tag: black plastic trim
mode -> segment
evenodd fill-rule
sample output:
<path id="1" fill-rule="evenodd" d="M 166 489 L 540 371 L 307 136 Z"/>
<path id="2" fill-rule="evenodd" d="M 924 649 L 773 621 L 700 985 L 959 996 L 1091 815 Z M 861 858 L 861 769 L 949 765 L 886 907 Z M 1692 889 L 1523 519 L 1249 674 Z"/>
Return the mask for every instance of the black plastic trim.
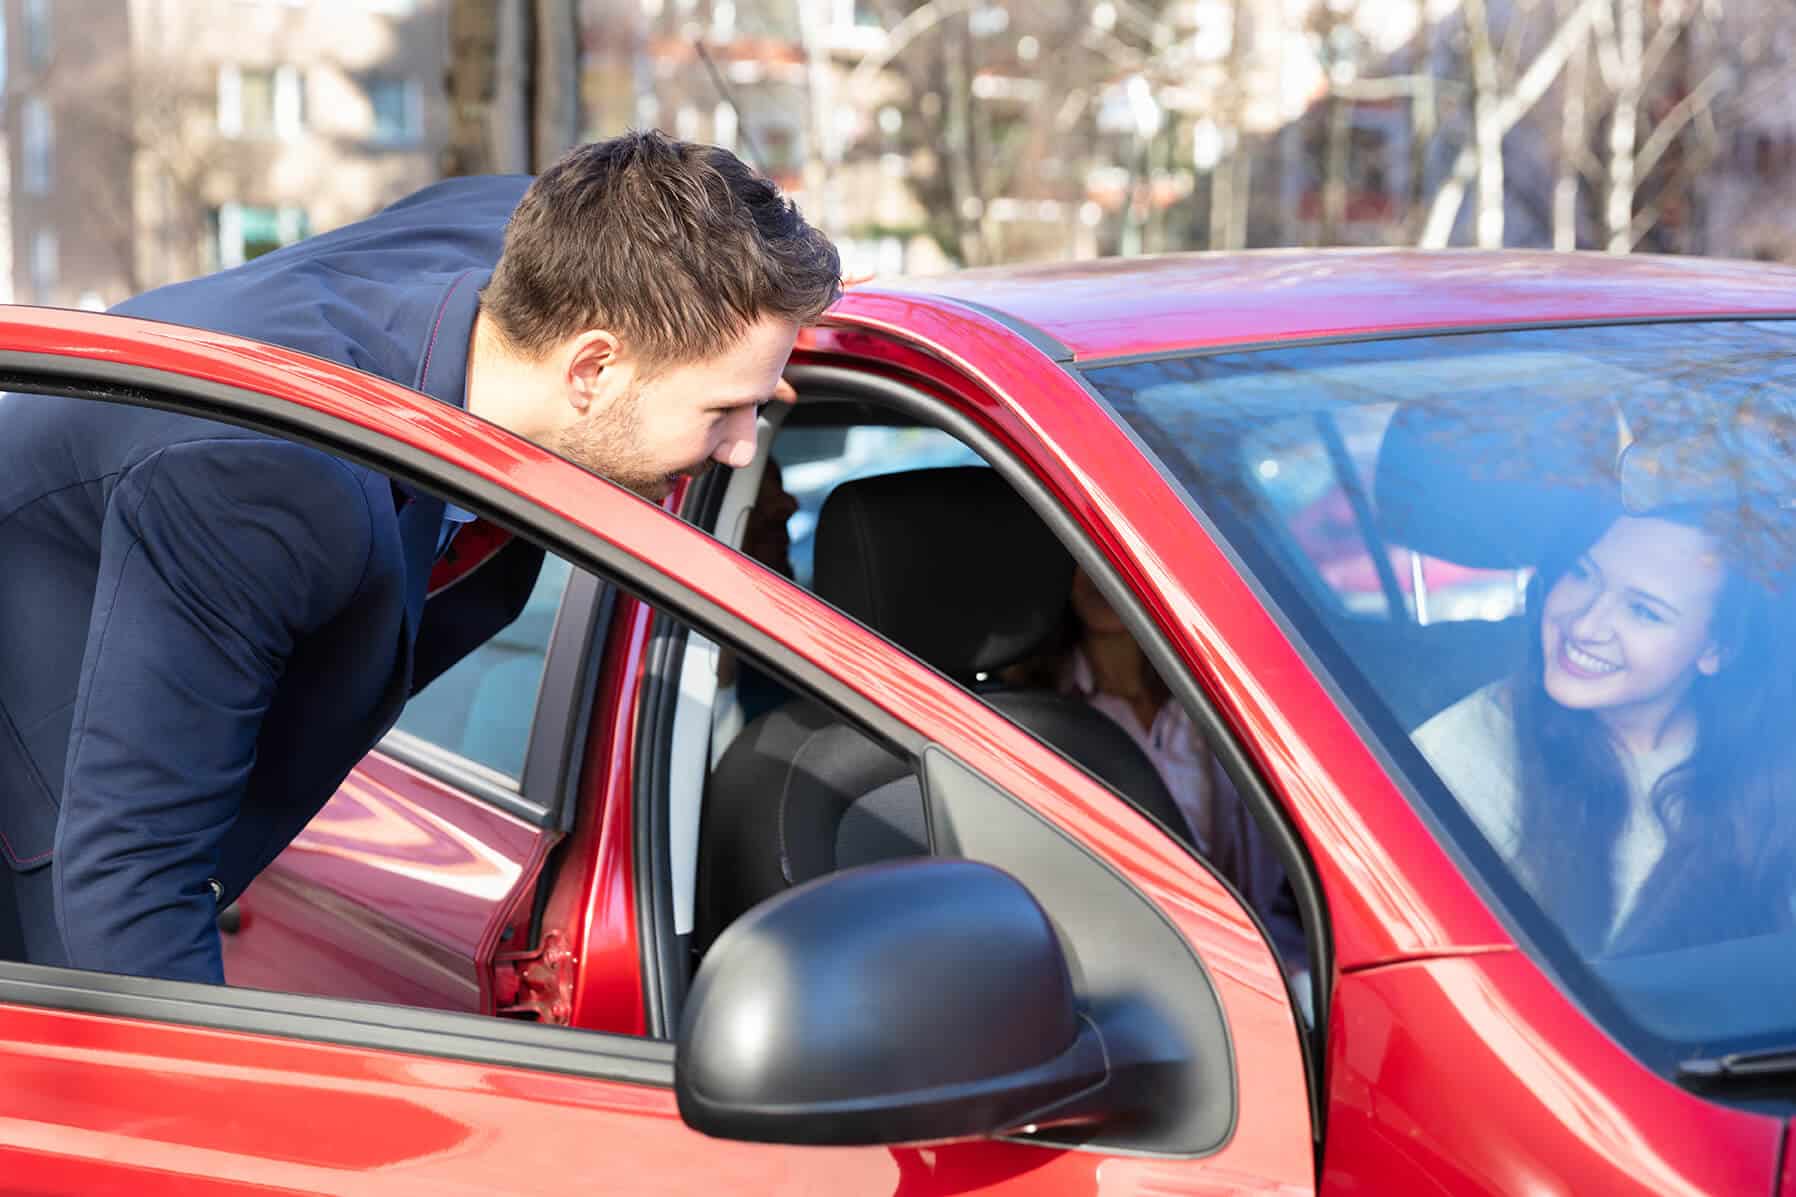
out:
<path id="1" fill-rule="evenodd" d="M 1154 1106 L 1164 1118 L 1158 1126 L 1049 1129 L 1021 1140 L 1109 1154 L 1201 1158 L 1221 1150 L 1232 1140 L 1238 1123 L 1238 1065 L 1232 1035 L 1210 970 L 1164 913 L 1126 877 L 1025 803 L 984 778 L 946 750 L 931 745 L 922 761 L 928 819 L 936 854 L 960 856 L 997 867 L 1019 880 L 1046 912 L 1060 938 L 1078 998 L 1120 1055 L 1135 1055 L 1124 1043 L 1152 1044 L 1147 1054 L 1162 1065 L 1164 1091 Z M 1166 1140 L 1180 1138 L 1191 1140 L 1171 1148 Z M 1147 923 L 1160 941 L 1148 940 Z"/>
<path id="2" fill-rule="evenodd" d="M 507 775 L 403 730 L 393 729 L 377 744 L 376 751 L 425 773 L 457 790 L 538 827 L 549 827 L 553 821 L 551 813 L 519 792 L 515 781 Z"/>
<path id="3" fill-rule="evenodd" d="M 1339 334 L 1295 335 L 1286 338 L 1211 344 L 1094 358 L 1078 358 L 1070 367 L 1077 371 L 1171 360 L 1323 346 L 1480 334 L 1613 326 L 1704 323 L 1780 321 L 1796 319 L 1796 310 L 1777 312 L 1735 312 L 1707 315 L 1673 316 L 1608 317 L 1454 325 L 1414 329 L 1391 329 Z"/>
<path id="4" fill-rule="evenodd" d="M 544 825 L 560 828 L 572 824 L 570 805 L 577 800 L 577 777 L 581 764 L 597 674 L 594 644 L 601 623 L 597 616 L 610 613 L 611 588 L 588 571 L 574 569 L 569 575 L 547 646 L 535 713 L 519 787 L 526 799 L 544 810 L 548 817 Z"/>
<path id="5" fill-rule="evenodd" d="M 438 1057 L 660 1087 L 672 1086 L 674 1052 L 672 1044 L 595 1032 L 582 1032 L 483 1015 L 450 1013 L 400 1006 L 123 976 L 0 961 L 0 1002 L 121 1018 L 129 1018 Z"/>
<path id="6" fill-rule="evenodd" d="M 635 744 L 635 857 L 638 932 L 643 960 L 644 1006 L 648 1035 L 670 1040 L 675 1032 L 689 970 L 675 930 L 672 901 L 670 809 L 668 799 L 671 776 L 671 743 L 688 632 L 677 620 L 658 614 L 651 629 Z"/>

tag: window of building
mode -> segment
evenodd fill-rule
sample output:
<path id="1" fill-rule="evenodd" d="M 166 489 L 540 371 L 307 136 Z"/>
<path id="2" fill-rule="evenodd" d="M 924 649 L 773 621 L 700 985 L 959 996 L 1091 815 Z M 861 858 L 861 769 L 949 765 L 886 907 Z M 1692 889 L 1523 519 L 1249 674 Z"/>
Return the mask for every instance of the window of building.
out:
<path id="1" fill-rule="evenodd" d="M 304 93 L 302 76 L 296 67 L 246 68 L 227 64 L 219 70 L 217 123 L 220 134 L 231 137 L 277 137 L 289 139 L 299 136 L 304 126 Z"/>
<path id="2" fill-rule="evenodd" d="M 34 302 L 41 304 L 48 302 L 59 280 L 59 247 L 56 232 L 49 230 L 38 230 L 33 237 L 30 260 L 30 271 Z"/>
<path id="3" fill-rule="evenodd" d="M 41 67 L 48 64 L 52 51 L 51 0 L 26 0 L 23 11 L 25 51 L 27 62 L 34 67 Z"/>
<path id="4" fill-rule="evenodd" d="M 364 84 L 372 114 L 373 136 L 375 141 L 387 144 L 409 144 L 418 141 L 422 135 L 421 93 L 415 81 L 391 76 L 369 76 Z"/>
<path id="5" fill-rule="evenodd" d="M 212 213 L 217 266 L 222 269 L 236 266 L 310 235 L 309 217 L 304 209 L 291 206 L 277 207 L 226 203 Z"/>
<path id="6" fill-rule="evenodd" d="M 38 96 L 29 96 L 24 101 L 21 112 L 22 131 L 23 183 L 25 191 L 35 194 L 44 194 L 50 191 L 53 171 L 53 148 L 54 134 L 52 116 L 47 104 Z"/>

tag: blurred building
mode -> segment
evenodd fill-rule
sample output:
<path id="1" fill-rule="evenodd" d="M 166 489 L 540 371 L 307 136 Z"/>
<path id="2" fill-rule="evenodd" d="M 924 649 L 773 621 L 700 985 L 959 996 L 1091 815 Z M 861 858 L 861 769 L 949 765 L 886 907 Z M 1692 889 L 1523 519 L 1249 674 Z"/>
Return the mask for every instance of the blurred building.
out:
<path id="1" fill-rule="evenodd" d="M 723 145 L 772 177 L 837 241 L 847 272 L 912 273 L 941 269 L 947 262 L 925 231 L 925 214 L 905 182 L 916 161 L 902 149 L 904 114 L 892 104 L 890 74 L 854 68 L 885 53 L 888 38 L 875 5 L 864 0 L 586 0 L 581 12 L 584 33 L 583 106 L 586 138 L 606 137 L 632 127 L 658 127 L 678 137 Z"/>
<path id="2" fill-rule="evenodd" d="M 1719 135 L 1723 144 L 1711 169 L 1706 171 L 1701 212 L 1705 253 L 1796 263 L 1796 207 L 1789 200 L 1796 183 L 1796 9 L 1786 0 L 1729 0 L 1723 11 L 1718 42 L 1733 51 L 1734 97 L 1728 111 L 1736 117 Z"/>
<path id="3" fill-rule="evenodd" d="M 10 269 L 0 262 L 0 282 L 17 302 L 101 307 L 145 289 L 241 262 L 275 247 L 360 217 L 438 177 L 438 155 L 447 131 L 441 82 L 447 53 L 446 0 L 0 0 L 8 199 Z"/>

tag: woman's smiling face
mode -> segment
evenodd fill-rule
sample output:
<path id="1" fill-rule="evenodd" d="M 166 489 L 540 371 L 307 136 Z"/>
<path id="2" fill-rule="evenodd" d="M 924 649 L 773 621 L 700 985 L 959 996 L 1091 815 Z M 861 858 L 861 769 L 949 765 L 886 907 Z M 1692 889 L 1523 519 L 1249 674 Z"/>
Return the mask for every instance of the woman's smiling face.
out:
<path id="1" fill-rule="evenodd" d="M 1710 625 L 1726 573 L 1712 539 L 1702 530 L 1662 519 L 1620 517 L 1551 588 L 1544 602 L 1541 634 L 1545 668 L 1543 682 L 1548 695 L 1565 707 L 1595 711 L 1610 721 L 1624 720 L 1631 725 L 1659 730 L 1680 705 L 1697 673 L 1714 674 L 1722 664 Z"/>

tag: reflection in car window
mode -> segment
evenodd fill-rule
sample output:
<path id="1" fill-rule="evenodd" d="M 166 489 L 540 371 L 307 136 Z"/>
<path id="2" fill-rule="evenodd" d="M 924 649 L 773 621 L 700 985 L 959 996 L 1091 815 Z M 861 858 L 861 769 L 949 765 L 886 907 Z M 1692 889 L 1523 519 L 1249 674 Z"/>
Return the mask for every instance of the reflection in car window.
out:
<path id="1" fill-rule="evenodd" d="M 1370 503 L 1375 455 L 1397 405 L 1386 403 L 1279 421 L 1250 432 L 1242 441 L 1244 476 L 1260 489 L 1268 506 L 1277 512 L 1293 547 L 1300 553 L 1314 579 L 1345 611 L 1362 617 L 1389 618 L 1394 607 L 1419 623 L 1474 619 L 1504 620 L 1520 613 L 1529 571 L 1475 569 L 1418 551 L 1377 528 Z"/>
<path id="2" fill-rule="evenodd" d="M 1525 934 L 1578 984 L 1594 984 L 1637 1048 L 1674 1061 L 1682 1050 L 1746 1050 L 1796 1039 L 1788 993 L 1796 942 L 1796 413 L 1796 322 L 1721 322 L 1516 331 L 1198 355 L 1086 371 L 1233 547 L 1355 708 Z"/>
<path id="3" fill-rule="evenodd" d="M 397 728 L 515 779 L 521 776 L 551 633 L 571 570 L 567 562 L 548 554 L 532 592 L 519 618 L 434 680 L 408 702 L 397 724 Z"/>

